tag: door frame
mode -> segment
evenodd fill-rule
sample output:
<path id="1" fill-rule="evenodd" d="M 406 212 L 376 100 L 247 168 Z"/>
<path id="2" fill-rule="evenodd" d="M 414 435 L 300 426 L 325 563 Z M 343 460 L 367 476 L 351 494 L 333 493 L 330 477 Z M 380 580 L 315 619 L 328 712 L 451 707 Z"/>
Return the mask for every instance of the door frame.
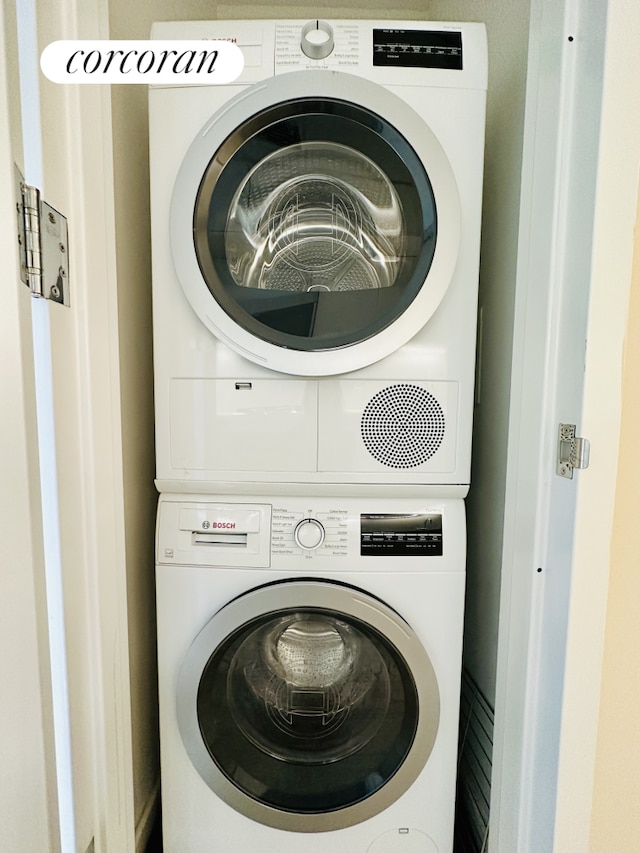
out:
<path id="1" fill-rule="evenodd" d="M 540 705 L 551 700 L 538 676 L 544 610 L 545 590 L 539 591 L 537 558 L 550 540 L 551 511 L 549 461 L 555 441 L 555 384 L 548 381 L 549 356 L 556 352 L 561 330 L 554 324 L 552 340 L 546 334 L 550 303 L 545 300 L 531 311 L 541 291 L 529 265 L 535 244 L 535 211 L 549 188 L 558 202 L 558 186 L 543 169 L 559 155 L 556 132 L 549 137 L 551 150 L 545 148 L 540 125 L 534 133 L 535 109 L 547 126 L 559 112 L 544 113 L 543 91 L 553 97 L 558 82 L 549 71 L 549 45 L 554 52 L 553 64 L 566 85 L 576 85 L 575 66 L 569 59 L 568 30 L 579 24 L 579 0 L 532 0 L 528 103 L 536 105 L 526 125 L 512 404 L 509 450 L 496 720 L 501 739 L 496 742 L 490 850 L 526 853 L 534 825 L 531 794 L 545 778 L 534 760 L 543 722 Z M 78 318 L 78 332 L 89 359 L 83 371 L 82 433 L 85 437 L 87 516 L 94 539 L 86 571 L 91 579 L 90 612 L 93 626 L 96 703 L 96 850 L 132 850 L 133 811 L 128 664 L 121 439 L 110 105 L 108 90 L 88 87 L 69 96 L 65 120 L 73 144 L 72 153 L 81 177 L 74 190 L 74 209 L 68 213 L 73 230 L 76 275 L 91 275 L 92 285 Z M 625 84 L 633 51 L 621 51 L 617 60 L 612 46 L 605 54 L 605 121 L 600 143 L 612 159 L 598 173 L 586 373 L 585 400 L 574 416 L 594 445 L 592 470 L 576 474 L 574 497 L 568 496 L 569 550 L 561 554 L 569 570 L 571 606 L 564 664 L 564 693 L 552 696 L 557 713 L 552 722 L 560 736 L 553 765 L 553 824 L 558 851 L 585 850 L 590 816 L 608 571 L 607 554 L 596 564 L 588 534 L 598 511 L 612 520 L 620 404 L 618 378 L 630 275 L 630 236 L 620 223 L 634 222 L 626 207 L 631 193 L 635 204 L 638 147 L 621 151 L 613 130 L 622 126 L 638 140 L 637 122 L 630 120 L 633 91 Z M 108 37 L 108 0 L 64 0 L 65 19 L 76 23 L 66 37 Z M 582 6 L 608 16 L 608 45 L 638 36 L 640 12 L 631 0 L 608 5 L 604 0 L 592 0 Z M 597 313 L 612 285 L 609 263 L 614 257 L 620 274 L 604 314 Z M 570 573 L 585 558 L 594 570 Z M 589 679 L 584 678 L 584 663 L 593 661 Z M 583 828 L 568 842 L 568 829 Z M 540 412 L 545 413 L 544 430 L 540 431 Z M 532 385 L 521 380 L 531 370 Z M 603 368 L 590 370 L 601 357 Z M 517 846 L 529 832 L 527 846 Z"/>
<path id="2" fill-rule="evenodd" d="M 120 398 L 120 383 L 110 87 L 57 86 L 44 79 L 39 70 L 39 53 L 53 39 L 109 38 L 108 0 L 66 0 L 54 9 L 43 0 L 19 0 L 18 50 L 23 84 L 29 88 L 23 103 L 23 121 L 33 142 L 25 163 L 26 181 L 37 183 L 48 201 L 59 200 L 69 224 L 70 307 L 38 303 L 36 313 L 44 317 L 42 328 L 52 338 L 38 343 L 49 399 L 38 400 L 40 422 L 47 421 L 46 448 L 40 431 L 40 455 L 54 471 L 50 496 L 60 507 L 60 517 L 54 519 L 54 552 L 44 559 L 56 564 L 60 628 L 67 658 L 82 653 L 82 664 L 69 672 L 66 697 L 71 744 L 68 785 L 73 800 L 59 820 L 71 828 L 63 837 L 63 851 L 73 842 L 81 850 L 134 852 L 135 847 L 125 539 Z M 72 342 L 68 347 L 57 336 L 54 312 L 66 311 L 64 329 Z M 76 624 L 73 615 L 79 608 L 85 612 Z M 83 732 L 74 742 L 74 722 Z M 32 520 L 32 536 L 37 539 L 38 524 Z M 82 637 L 68 625 L 82 626 Z M 59 134 L 46 133 L 51 127 L 61 128 Z M 69 504 L 65 492 L 76 496 Z M 69 505 L 81 510 L 70 514 Z M 7 1 L 15 11 L 16 0 Z"/>
<path id="3" fill-rule="evenodd" d="M 4 412 L 0 422 L 0 576 L 3 588 L 0 603 L 0 676 L 3 688 L 0 752 L 4 766 L 0 788 L 0 848 L 60 853 L 60 828 L 53 723 L 53 699 L 47 614 L 44 549 L 36 416 L 34 359 L 30 292 L 21 282 L 17 243 L 9 238 L 17 230 L 14 189 L 14 162 L 22 166 L 17 58 L 14 50 L 0 50 L 0 188 L 0 226 L 6 238 L 3 307 L 0 317 L 0 390 Z M 13 9 L 0 5 L 0 45 L 6 46 L 14 24 Z"/>

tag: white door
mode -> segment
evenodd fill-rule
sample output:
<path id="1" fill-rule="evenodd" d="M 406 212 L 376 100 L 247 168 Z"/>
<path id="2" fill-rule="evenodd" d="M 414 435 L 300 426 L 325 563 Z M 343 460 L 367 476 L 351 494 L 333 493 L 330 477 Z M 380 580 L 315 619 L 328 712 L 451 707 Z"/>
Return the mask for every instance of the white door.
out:
<path id="1" fill-rule="evenodd" d="M 640 118 L 636 106 L 640 59 L 634 43 L 640 36 L 640 10 L 635 2 L 533 0 L 532 7 L 515 335 L 496 710 L 496 736 L 489 850 L 496 853 L 582 853 L 589 848 L 589 839 L 603 641 L 620 422 L 621 369 L 629 293 L 640 152 Z M 559 423 L 572 423 L 591 443 L 591 465 L 568 480 L 555 473 Z"/>
<path id="2" fill-rule="evenodd" d="M 0 100 L 1 205 L 5 252 L 6 301 L 2 313 L 2 547 L 2 651 L 3 697 L 2 743 L 3 769 L 0 848 L 9 851 L 134 851 L 130 717 L 119 430 L 117 336 L 108 332 L 115 329 L 113 287 L 106 288 L 113 238 L 108 229 L 109 197 L 95 208 L 110 179 L 104 168 L 105 119 L 104 100 L 109 90 L 97 94 L 48 83 L 39 72 L 39 54 L 54 39 L 104 32 L 102 2 L 52 5 L 41 0 L 4 0 Z M 19 279 L 16 206 L 12 163 L 17 161 L 27 182 L 38 186 L 47 202 L 68 216 L 70 236 L 69 306 L 32 298 Z"/>

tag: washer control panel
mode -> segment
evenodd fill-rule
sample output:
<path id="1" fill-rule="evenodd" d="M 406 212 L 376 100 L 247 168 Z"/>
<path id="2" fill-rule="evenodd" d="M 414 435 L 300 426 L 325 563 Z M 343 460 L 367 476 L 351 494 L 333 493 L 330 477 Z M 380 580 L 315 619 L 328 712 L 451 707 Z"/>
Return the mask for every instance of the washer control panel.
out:
<path id="1" fill-rule="evenodd" d="M 323 525 L 318 519 L 312 518 L 306 518 L 299 522 L 294 530 L 294 539 L 297 545 L 306 550 L 314 550 L 323 544 L 325 536 L 325 530 Z"/>
<path id="2" fill-rule="evenodd" d="M 288 556 L 298 555 L 302 552 L 309 556 L 316 554 L 338 557 L 347 557 L 349 553 L 349 512 L 345 509 L 333 509 L 318 511 L 312 507 L 300 510 L 274 505 L 272 512 L 272 532 L 271 549 L 273 555 Z"/>
<path id="3" fill-rule="evenodd" d="M 299 569 L 304 564 L 324 570 L 329 568 L 328 563 L 348 563 L 350 569 L 383 570 L 386 564 L 374 558 L 389 557 L 397 568 L 412 570 L 424 565 L 424 561 L 411 561 L 412 557 L 443 557 L 443 528 L 452 529 L 450 520 L 443 524 L 444 515 L 459 517 L 453 528 L 458 531 L 454 536 L 447 534 L 447 559 L 458 550 L 464 556 L 465 543 L 463 506 L 460 500 L 453 500 L 434 506 L 417 508 L 407 501 L 374 499 L 341 503 L 325 497 L 286 498 L 268 503 L 239 503 L 222 499 L 183 500 L 180 496 L 163 496 L 160 502 L 157 531 L 157 557 L 159 563 L 219 567 Z M 429 561 L 432 569 L 439 564 Z"/>
<path id="4" fill-rule="evenodd" d="M 354 514 L 345 509 L 320 510 L 316 507 L 307 507 L 303 510 L 274 505 L 272 512 L 271 552 L 273 556 L 304 556 L 310 558 L 316 555 L 339 557 L 355 556 L 370 557 L 434 557 L 443 555 L 443 517 L 441 512 L 433 511 L 385 513 L 377 512 Z"/>
<path id="5" fill-rule="evenodd" d="M 360 552 L 362 556 L 442 556 L 443 552 L 442 517 L 441 513 L 428 513 L 379 513 L 361 514 L 360 519 Z"/>

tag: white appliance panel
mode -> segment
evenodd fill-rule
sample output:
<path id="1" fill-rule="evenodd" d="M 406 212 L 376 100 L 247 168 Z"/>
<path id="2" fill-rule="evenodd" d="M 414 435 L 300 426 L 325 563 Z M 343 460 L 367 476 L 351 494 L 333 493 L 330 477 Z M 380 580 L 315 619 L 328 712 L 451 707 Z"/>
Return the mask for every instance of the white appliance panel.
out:
<path id="1" fill-rule="evenodd" d="M 204 379 L 171 379 L 171 434 L 172 464 L 175 469 L 198 471 L 206 470 L 259 472 L 311 472 L 316 470 L 317 385 L 315 381 L 270 378 Z"/>
<path id="2" fill-rule="evenodd" d="M 319 424 L 319 470 L 331 472 L 378 472 L 404 468 L 417 473 L 448 474 L 455 470 L 458 384 L 454 382 L 401 382 L 392 384 L 373 380 L 347 380 L 320 385 L 319 409 L 321 413 Z"/>
<path id="3" fill-rule="evenodd" d="M 465 530 L 463 501 L 456 500 L 350 499 L 284 496 L 271 504 L 255 496 L 240 504 L 221 496 L 185 500 L 179 495 L 161 496 L 158 520 L 157 571 L 159 683 L 164 839 L 166 853 L 203 853 L 213 846 L 231 850 L 258 847 L 296 853 L 302 845 L 312 853 L 324 852 L 331 845 L 345 853 L 383 849 L 390 839 L 398 840 L 394 849 L 411 851 L 418 842 L 439 853 L 452 853 L 457 734 L 465 573 Z M 323 831 L 283 830 L 249 818 L 215 794 L 194 767 L 181 736 L 176 711 L 176 684 L 193 642 L 214 614 L 229 602 L 267 584 L 295 582 L 302 578 L 323 583 L 347 584 L 393 608 L 413 630 L 432 664 L 437 682 L 440 709 L 437 732 L 430 757 L 409 788 L 385 809 L 352 825 L 340 827 L 339 810 L 333 827 Z M 209 557 L 209 564 L 198 564 L 205 546 L 190 541 L 179 553 L 177 546 L 185 521 L 232 523 L 235 517 L 241 527 L 270 529 L 270 545 L 262 538 L 258 553 L 270 555 L 270 568 L 249 568 L 247 563 L 230 565 L 227 551 Z M 400 553 L 384 557 L 384 536 L 367 557 L 362 554 L 363 543 L 378 530 L 376 521 L 370 528 L 361 520 L 426 514 L 441 519 L 442 536 L 432 536 L 433 556 L 408 556 L 412 533 L 399 536 Z M 302 519 L 321 519 L 333 541 L 308 551 L 298 545 L 292 532 Z M 278 586 L 270 588 L 272 598 L 278 599 Z"/>
<path id="4" fill-rule="evenodd" d="M 463 70 L 373 66 L 372 33 L 381 26 L 373 21 L 332 21 L 337 47 L 325 60 L 310 60 L 296 51 L 293 35 L 307 22 L 287 21 L 170 22 L 154 25 L 155 37 L 235 38 L 248 57 L 241 79 L 229 86 L 151 88 L 150 111 L 157 479 L 159 490 L 212 491 L 236 483 L 248 489 L 255 483 L 361 486 L 427 486 L 461 497 L 468 490 L 474 389 L 477 281 L 480 233 L 486 70 L 486 45 L 483 25 L 417 22 L 385 22 L 384 30 L 432 30 L 462 34 Z M 321 375 L 300 379 L 296 353 L 281 352 L 283 363 L 275 370 L 249 339 L 245 351 L 213 317 L 216 334 L 195 313 L 175 272 L 171 250 L 170 209 L 175 180 L 193 141 L 210 132 L 212 118 L 223 120 L 232 101 L 242 92 L 250 100 L 260 80 L 284 79 L 291 70 L 312 81 L 344 73 L 361 79 L 363 93 L 373 84 L 380 87 L 379 105 L 386 104 L 386 92 L 417 116 L 415 137 L 421 124 L 427 125 L 448 161 L 460 202 L 460 242 L 456 266 L 436 311 L 409 308 L 406 314 L 416 331 L 409 340 L 389 329 L 361 345 L 370 362 L 353 370 L 353 346 L 319 354 L 337 375 Z M 395 383 L 452 383 L 457 386 L 455 434 L 433 462 L 408 468 L 365 464 L 367 448 L 354 446 L 354 454 L 364 462 L 339 461 L 341 444 L 333 454 L 324 427 L 332 424 L 334 411 L 329 404 L 344 395 L 340 383 L 361 380 Z M 275 379 L 267 416 L 253 419 L 235 412 L 232 393 L 223 405 L 218 390 L 226 379 L 231 382 Z M 307 383 L 303 401 L 291 392 L 294 381 Z M 248 453 L 220 453 L 221 446 L 235 448 L 243 443 Z M 358 103 L 358 84 L 340 90 Z M 280 446 L 271 427 L 278 424 L 283 433 Z M 386 357 L 375 341 L 387 339 Z M 232 425 L 241 424 L 241 438 Z"/>

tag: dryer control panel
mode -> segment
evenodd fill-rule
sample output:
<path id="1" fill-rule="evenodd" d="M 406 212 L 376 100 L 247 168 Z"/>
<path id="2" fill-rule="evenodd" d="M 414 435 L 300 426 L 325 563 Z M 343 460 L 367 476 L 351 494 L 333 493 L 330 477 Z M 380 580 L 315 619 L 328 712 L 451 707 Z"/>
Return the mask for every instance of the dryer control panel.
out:
<path id="1" fill-rule="evenodd" d="M 458 31 L 445 31 L 402 29 L 373 29 L 373 64 L 379 66 L 417 68 L 433 68 L 462 70 L 462 34 Z"/>
<path id="2" fill-rule="evenodd" d="M 335 22 L 331 24 L 321 21 L 312 21 L 300 28 L 299 22 L 283 23 L 276 24 L 275 43 L 275 66 L 277 71 L 298 70 L 302 68 L 325 67 L 347 70 L 356 67 L 360 64 L 361 52 L 360 25 L 356 22 Z"/>
<path id="3" fill-rule="evenodd" d="M 312 20 L 301 26 L 297 21 L 277 23 L 275 35 L 275 68 L 277 72 L 307 68 L 325 68 L 349 70 L 360 65 L 371 67 L 422 69 L 439 69 L 459 71 L 463 70 L 463 42 L 461 29 L 442 28 L 379 28 L 367 26 L 357 21 L 334 21 Z"/>

